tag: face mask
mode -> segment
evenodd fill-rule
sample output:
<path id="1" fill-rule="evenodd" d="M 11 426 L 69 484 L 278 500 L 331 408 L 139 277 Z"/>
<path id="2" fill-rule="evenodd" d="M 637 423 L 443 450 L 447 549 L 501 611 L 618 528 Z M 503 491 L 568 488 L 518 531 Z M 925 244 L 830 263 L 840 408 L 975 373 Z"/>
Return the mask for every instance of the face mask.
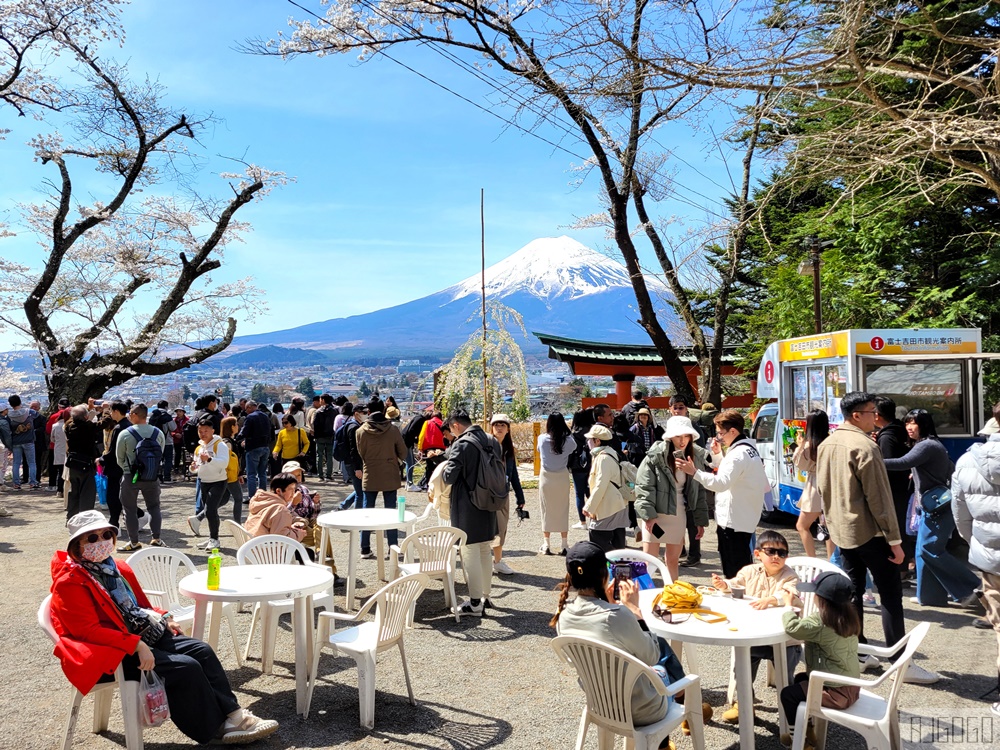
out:
<path id="1" fill-rule="evenodd" d="M 103 540 L 93 543 L 85 543 L 82 547 L 81 556 L 86 560 L 97 563 L 102 562 L 112 555 L 114 551 L 114 539 Z"/>

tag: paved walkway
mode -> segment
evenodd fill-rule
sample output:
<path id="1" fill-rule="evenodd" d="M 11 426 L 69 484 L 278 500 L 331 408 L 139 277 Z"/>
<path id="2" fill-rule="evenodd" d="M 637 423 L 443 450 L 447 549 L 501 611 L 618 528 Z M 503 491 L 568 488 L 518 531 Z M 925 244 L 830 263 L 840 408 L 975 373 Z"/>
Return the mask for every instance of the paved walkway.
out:
<path id="1" fill-rule="evenodd" d="M 228 638 L 221 638 L 220 654 L 241 701 L 255 712 L 281 721 L 280 731 L 257 748 L 453 748 L 573 748 L 583 699 L 570 670 L 561 666 L 547 644 L 554 632 L 547 626 L 557 600 L 553 588 L 565 574 L 563 558 L 536 556 L 540 538 L 536 490 L 526 492 L 532 519 L 511 528 L 506 557 L 518 575 L 494 580 L 493 600 L 498 609 L 481 621 L 470 618 L 457 625 L 444 609 L 440 584 L 433 583 L 418 603 L 416 628 L 407 635 L 407 650 L 418 706 L 408 704 L 396 653 L 387 653 L 378 664 L 375 730 L 366 733 L 358 725 L 357 679 L 352 660 L 323 656 L 311 716 L 305 721 L 294 715 L 293 652 L 288 622 L 281 623 L 273 676 L 260 675 L 259 651 L 243 669 L 236 669 Z M 5 583 L 0 610 L 0 652 L 3 656 L 0 748 L 49 750 L 57 745 L 68 699 L 68 685 L 51 653 L 51 645 L 35 624 L 35 610 L 50 584 L 49 563 L 53 550 L 65 546 L 63 504 L 51 494 L 20 492 L 0 496 L 15 516 L 0 520 L 0 576 Z M 974 723 L 989 714 L 988 702 L 976 699 L 996 684 L 997 643 L 993 632 L 972 629 L 970 614 L 955 609 L 921 609 L 907 602 L 908 626 L 925 619 L 935 623 L 922 649 L 923 663 L 944 675 L 934 686 L 907 685 L 903 692 L 903 707 L 927 717 L 971 716 Z M 181 483 L 164 490 L 165 541 L 205 565 L 205 554 L 196 548 L 185 521 L 192 503 L 194 485 Z M 720 716 L 725 696 L 729 655 L 723 649 L 701 650 L 703 691 Z M 778 750 L 775 692 L 763 685 L 763 669 L 757 683 L 756 747 L 766 750 Z M 90 750 L 123 747 L 119 709 L 115 702 L 109 735 L 94 735 L 89 732 L 92 702 L 85 701 L 73 747 Z M 170 724 L 144 733 L 149 750 L 192 745 Z M 737 729 L 713 721 L 706 730 L 708 748 L 738 747 Z M 710 572 L 718 569 L 713 530 L 706 537 L 706 564 L 683 575 L 696 583 L 707 583 Z M 366 597 L 377 589 L 374 561 L 360 561 L 358 597 Z M 864 748 L 859 736 L 833 728 L 829 746 L 841 750 Z M 317 485 L 327 507 L 346 494 L 342 485 Z M 903 739 L 918 738 L 928 724 L 904 722 Z M 882 629 L 876 612 L 867 617 L 865 630 L 878 640 Z M 1000 747 L 1000 735 L 991 732 L 969 747 Z M 336 535 L 337 558 L 346 560 L 346 535 Z M 227 564 L 235 564 L 235 551 L 228 537 L 223 537 Z M 422 511 L 425 495 L 413 494 L 408 499 L 412 509 Z M 243 634 L 249 629 L 250 614 L 238 616 Z M 691 748 L 690 740 L 677 735 L 678 748 Z M 794 554 L 798 544 L 793 530 L 787 530 Z M 958 743 L 952 742 L 908 747 L 950 747 Z M 584 538 L 584 531 L 571 531 L 570 542 Z M 597 748 L 593 736 L 587 746 Z"/>

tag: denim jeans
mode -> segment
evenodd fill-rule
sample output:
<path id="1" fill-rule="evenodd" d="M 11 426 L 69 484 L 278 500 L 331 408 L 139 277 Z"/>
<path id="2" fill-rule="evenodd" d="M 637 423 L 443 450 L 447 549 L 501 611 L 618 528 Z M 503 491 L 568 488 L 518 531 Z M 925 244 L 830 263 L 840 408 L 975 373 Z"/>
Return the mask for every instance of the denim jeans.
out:
<path id="1" fill-rule="evenodd" d="M 269 447 L 265 446 L 261 446 L 250 450 L 246 452 L 246 472 L 249 497 L 253 497 L 256 493 L 258 489 L 268 489 L 267 477 L 268 459 L 270 455 Z"/>
<path id="2" fill-rule="evenodd" d="M 35 455 L 35 444 L 32 442 L 21 444 L 15 444 L 13 447 L 13 482 L 15 486 L 19 486 L 21 482 L 20 472 L 22 459 L 27 464 L 28 470 L 28 479 L 29 485 L 34 486 L 39 484 L 36 470 Z"/>
<path id="3" fill-rule="evenodd" d="M 316 453 L 316 472 L 319 477 L 324 477 L 329 480 L 332 479 L 334 470 L 333 451 L 333 437 L 327 438 L 317 437 L 315 441 Z"/>
<path id="4" fill-rule="evenodd" d="M 949 505 L 933 517 L 926 513 L 921 514 L 917 537 L 915 557 L 917 585 L 917 597 L 923 606 L 946 606 L 949 596 L 958 600 L 968 597 L 979 586 L 979 579 L 966 565 L 947 551 L 946 546 L 955 528 L 955 520 Z"/>
<path id="5" fill-rule="evenodd" d="M 353 490 L 339 506 L 340 510 L 346 510 L 354 506 L 359 507 L 363 507 L 364 501 L 363 499 L 364 495 L 362 488 L 362 480 L 356 477 L 354 468 L 350 463 L 345 463 L 346 469 L 344 474 L 353 486 Z"/>
<path id="6" fill-rule="evenodd" d="M 388 509 L 396 508 L 397 490 L 392 491 L 383 491 L 384 507 Z M 374 492 L 364 491 L 363 496 L 364 508 L 372 508 L 376 507 L 376 502 L 379 492 Z M 371 531 L 361 531 L 361 551 L 364 553 L 371 551 L 370 539 Z M 398 529 L 390 529 L 385 532 L 390 545 L 396 545 L 398 542 Z"/>

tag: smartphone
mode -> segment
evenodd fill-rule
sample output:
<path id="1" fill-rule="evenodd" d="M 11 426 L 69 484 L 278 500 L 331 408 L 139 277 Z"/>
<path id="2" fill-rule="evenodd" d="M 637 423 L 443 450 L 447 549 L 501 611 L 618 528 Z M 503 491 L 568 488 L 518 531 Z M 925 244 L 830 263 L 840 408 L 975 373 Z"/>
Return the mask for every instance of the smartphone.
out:
<path id="1" fill-rule="evenodd" d="M 685 460 L 686 456 L 685 450 L 673 450 L 673 456 L 675 460 Z"/>
<path id="2" fill-rule="evenodd" d="M 654 523 L 650 530 L 654 537 L 658 539 L 663 536 L 664 532 L 658 524 Z"/>
<path id="3" fill-rule="evenodd" d="M 104 405 L 105 401 L 104 399 L 95 399 L 93 403 L 95 407 L 100 407 Z"/>
<path id="4" fill-rule="evenodd" d="M 630 563 L 615 563 L 613 568 L 614 580 L 613 596 L 616 601 L 620 598 L 619 582 L 622 580 L 631 580 L 632 576 L 632 569 Z"/>

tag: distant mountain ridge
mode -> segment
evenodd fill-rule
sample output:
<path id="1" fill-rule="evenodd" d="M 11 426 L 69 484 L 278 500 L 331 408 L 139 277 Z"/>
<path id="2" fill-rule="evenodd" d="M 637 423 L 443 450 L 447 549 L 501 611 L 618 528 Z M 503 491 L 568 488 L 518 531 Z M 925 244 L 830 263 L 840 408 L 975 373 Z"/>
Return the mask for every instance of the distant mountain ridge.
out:
<path id="1" fill-rule="evenodd" d="M 499 300 L 522 315 L 526 329 L 574 338 L 622 343 L 649 344 L 649 338 L 636 322 L 638 315 L 628 273 L 623 264 L 603 255 L 566 236 L 537 239 L 486 270 L 487 299 Z M 263 346 L 322 351 L 330 360 L 351 360 L 364 356 L 397 356 L 401 358 L 449 358 L 479 325 L 481 280 L 478 274 L 429 296 L 365 314 L 318 322 L 279 331 L 237 337 L 227 352 L 252 356 L 252 350 Z M 519 343 L 526 353 L 544 354 L 545 349 L 533 336 L 522 338 L 518 332 Z M 657 278 L 646 278 L 653 298 L 669 299 L 669 291 Z"/>

